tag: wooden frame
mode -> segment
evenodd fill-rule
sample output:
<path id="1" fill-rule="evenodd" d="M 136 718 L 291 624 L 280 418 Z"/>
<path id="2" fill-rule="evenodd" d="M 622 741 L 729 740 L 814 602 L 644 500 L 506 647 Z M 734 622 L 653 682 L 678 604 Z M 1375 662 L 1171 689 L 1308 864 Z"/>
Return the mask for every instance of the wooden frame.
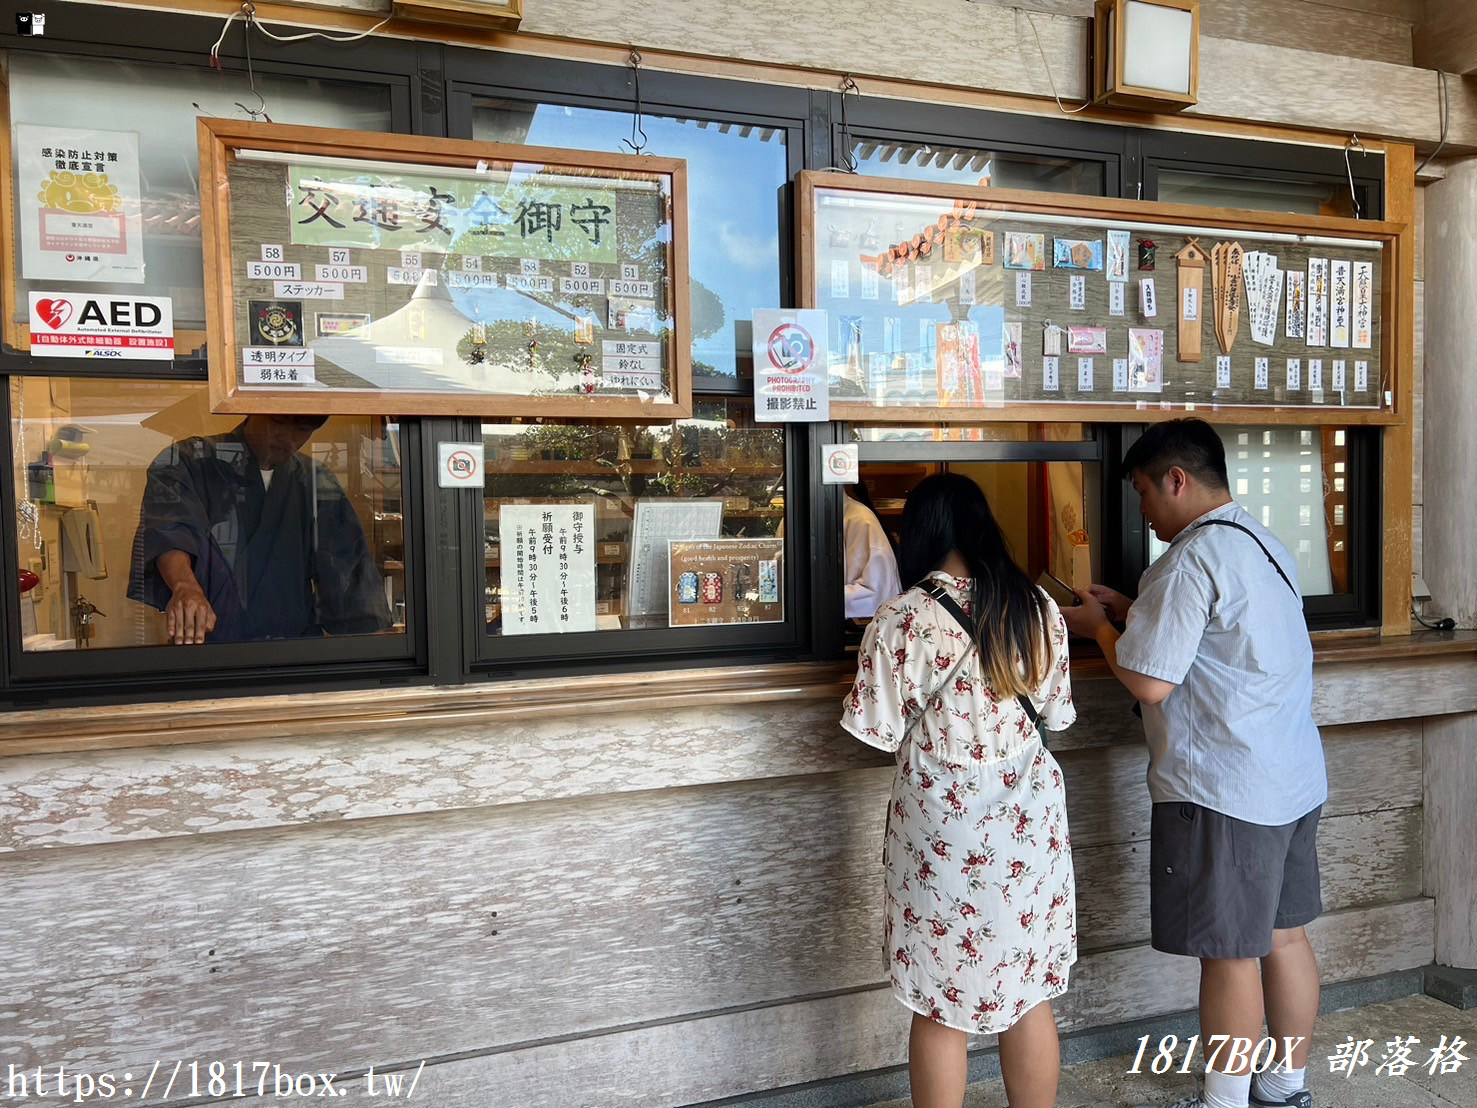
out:
<path id="1" fill-rule="evenodd" d="M 198 129 L 201 164 L 202 214 L 211 408 L 218 413 L 313 412 L 317 414 L 383 414 L 487 417 L 516 416 L 664 420 L 691 415 L 691 330 L 688 274 L 686 168 L 683 160 L 596 153 L 217 119 L 200 119 Z M 461 172 L 482 170 L 490 164 L 535 164 L 587 175 L 602 172 L 634 179 L 665 180 L 669 201 L 665 215 L 672 234 L 665 258 L 668 277 L 665 304 L 673 323 L 666 346 L 671 400 L 655 401 L 620 395 L 573 395 L 541 396 L 480 392 L 243 388 L 238 381 L 237 284 L 230 231 L 230 173 L 242 149 L 296 157 L 356 159 L 395 168 L 431 165 Z"/>
<path id="2" fill-rule="evenodd" d="M 393 12 L 396 16 L 415 21 L 507 31 L 516 30 L 523 16 L 523 0 L 394 0 Z"/>
<path id="3" fill-rule="evenodd" d="M 1401 387 L 1409 382 L 1406 324 L 1413 288 L 1398 279 L 1410 231 L 1407 223 L 1313 217 L 921 182 L 890 178 L 870 178 L 826 171 L 805 171 L 797 177 L 798 307 L 816 307 L 816 193 L 822 189 L 921 197 L 972 204 L 976 210 L 1027 213 L 1072 219 L 1104 219 L 1133 223 L 1150 231 L 1155 225 L 1213 227 L 1218 231 L 1311 234 L 1378 242 L 1382 245 L 1379 348 L 1383 378 L 1378 391 L 1398 400 L 1380 410 L 1346 407 L 1163 404 L 1154 399 L 1144 404 L 1018 403 L 972 406 L 901 406 L 832 399 L 832 419 L 878 423 L 1069 422 L 1146 422 L 1193 414 L 1213 422 L 1255 422 L 1273 424 L 1396 425 L 1409 420 L 1409 404 Z"/>
<path id="4" fill-rule="evenodd" d="M 1198 103 L 1199 27 L 1199 0 L 1096 0 L 1092 31 L 1093 55 L 1091 63 L 1093 102 L 1134 109 L 1180 111 Z M 1191 17 L 1191 35 L 1188 90 L 1186 94 L 1128 85 L 1124 76 L 1126 9 L 1129 2 L 1141 3 L 1188 12 Z"/>

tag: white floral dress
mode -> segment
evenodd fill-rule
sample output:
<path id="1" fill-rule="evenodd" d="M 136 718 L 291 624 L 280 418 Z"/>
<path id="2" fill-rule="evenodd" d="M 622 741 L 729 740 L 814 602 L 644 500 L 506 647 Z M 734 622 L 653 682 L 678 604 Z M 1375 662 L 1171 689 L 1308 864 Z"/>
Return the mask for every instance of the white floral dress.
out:
<path id="1" fill-rule="evenodd" d="M 857 679 L 844 705 L 842 725 L 863 742 L 898 755 L 883 851 L 886 892 L 884 946 L 894 993 L 909 1009 L 950 1027 L 975 1034 L 1007 1029 L 1036 1004 L 1063 993 L 1076 953 L 1074 880 L 1061 771 L 1014 696 L 997 698 L 984 680 L 978 652 L 951 615 L 917 587 L 880 607 L 862 642 Z M 1065 622 L 1048 596 L 1046 604 L 1054 658 L 1046 679 L 1032 699 L 1047 730 L 1063 730 L 1075 720 L 1069 681 Z M 970 581 L 939 572 L 932 575 L 968 613 Z M 952 680 L 919 708 L 950 671 L 964 649 L 972 654 Z M 923 717 L 904 742 L 906 724 L 922 709 Z"/>

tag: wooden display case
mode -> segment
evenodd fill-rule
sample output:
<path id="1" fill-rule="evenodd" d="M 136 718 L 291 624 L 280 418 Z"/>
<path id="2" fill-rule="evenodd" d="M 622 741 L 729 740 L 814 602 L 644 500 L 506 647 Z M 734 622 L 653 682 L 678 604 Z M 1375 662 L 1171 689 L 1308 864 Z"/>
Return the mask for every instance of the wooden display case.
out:
<path id="1" fill-rule="evenodd" d="M 664 419 L 690 414 L 691 338 L 687 252 L 686 166 L 684 161 L 202 118 L 199 127 L 211 401 L 214 412 L 373 413 L 391 409 L 405 415 L 544 416 Z"/>
<path id="2" fill-rule="evenodd" d="M 798 175 L 800 306 L 831 312 L 831 417 L 858 422 L 1035 421 L 1136 422 L 1192 413 L 1213 421 L 1312 424 L 1397 424 L 1404 420 L 1401 352 L 1409 349 L 1411 289 L 1397 278 L 1409 243 L 1403 223 L 1239 211 L 808 172 Z M 1311 295 L 1304 307 L 1304 335 L 1286 334 L 1284 284 L 1267 276 L 1268 296 L 1252 301 L 1244 261 L 1240 273 L 1183 268 L 1193 242 L 1209 255 L 1217 245 L 1275 259 L 1277 272 L 1308 278 L 1321 272 L 1327 285 L 1343 273 L 1345 334 L 1309 346 Z M 1158 378 L 1120 375 L 1119 361 L 1145 367 L 1143 334 L 1158 333 Z M 1273 315 L 1269 332 L 1265 315 L 1255 342 L 1248 310 L 1255 303 Z M 1243 305 L 1228 346 L 1223 342 L 1232 296 Z M 1120 247 L 1121 281 L 1107 280 L 1113 246 Z M 1185 301 L 1184 286 L 1200 276 L 1203 300 Z M 1201 340 L 1199 360 L 1179 343 L 1192 331 Z M 1144 280 L 1152 281 L 1153 311 L 1139 301 Z M 1361 304 L 1366 310 L 1361 333 L 1352 324 Z M 1013 366 L 1005 349 L 1017 335 Z"/>

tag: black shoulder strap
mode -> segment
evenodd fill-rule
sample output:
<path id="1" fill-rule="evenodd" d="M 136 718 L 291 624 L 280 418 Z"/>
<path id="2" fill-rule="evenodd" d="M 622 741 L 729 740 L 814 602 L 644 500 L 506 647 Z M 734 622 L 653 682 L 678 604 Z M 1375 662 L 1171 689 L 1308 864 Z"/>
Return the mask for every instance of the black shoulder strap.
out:
<path id="1" fill-rule="evenodd" d="M 1282 568 L 1277 562 L 1265 545 L 1255 533 L 1240 523 L 1225 519 L 1210 519 L 1197 524 L 1194 529 L 1198 530 L 1206 526 L 1226 526 L 1240 531 L 1253 539 L 1256 543 L 1279 576 L 1301 603 L 1301 598 L 1296 587 Z"/>
<path id="2" fill-rule="evenodd" d="M 942 586 L 934 582 L 923 590 L 951 615 L 978 649 L 974 627 L 961 607 L 946 591 Z M 1033 727 L 1038 722 L 1039 714 L 1028 697 L 1018 694 L 1016 698 Z"/>

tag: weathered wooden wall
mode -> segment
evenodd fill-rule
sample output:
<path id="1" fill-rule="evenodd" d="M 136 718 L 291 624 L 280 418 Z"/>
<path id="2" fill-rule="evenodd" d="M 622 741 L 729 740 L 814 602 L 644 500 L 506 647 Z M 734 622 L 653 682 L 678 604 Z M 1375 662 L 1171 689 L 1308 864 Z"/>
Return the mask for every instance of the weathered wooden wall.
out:
<path id="1" fill-rule="evenodd" d="M 892 767 L 836 728 L 836 701 L 550 719 L 483 728 L 474 724 L 0 759 L 0 1025 L 22 1064 L 141 1065 L 155 1057 L 269 1057 L 300 1068 L 427 1067 L 417 1094 L 439 1105 L 683 1104 L 895 1064 L 904 1058 L 907 1015 L 886 990 L 880 948 L 880 835 Z M 1422 725 L 1397 718 L 1419 703 L 1426 712 L 1477 711 L 1477 654 L 1319 666 L 1317 710 L 1329 752 L 1331 793 L 1322 840 L 1328 913 L 1314 931 L 1327 979 L 1352 979 L 1431 962 L 1436 904 L 1422 894 Z M 1126 703 L 1110 681 L 1081 682 L 1082 722 L 1055 745 L 1067 777 L 1083 953 L 1059 1012 L 1065 1028 L 1105 1025 L 1193 1006 L 1194 966 L 1147 948 L 1145 753 Z"/>

